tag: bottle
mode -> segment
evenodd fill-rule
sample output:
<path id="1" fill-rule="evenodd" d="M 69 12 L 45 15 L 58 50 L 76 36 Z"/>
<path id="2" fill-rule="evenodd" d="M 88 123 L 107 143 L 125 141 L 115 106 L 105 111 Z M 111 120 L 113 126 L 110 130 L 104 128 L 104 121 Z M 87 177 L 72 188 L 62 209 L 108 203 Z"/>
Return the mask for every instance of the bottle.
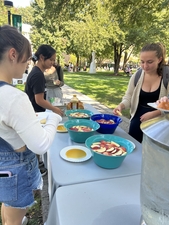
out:
<path id="1" fill-rule="evenodd" d="M 73 95 L 73 98 L 70 100 L 71 104 L 71 108 L 74 109 L 78 109 L 78 101 L 79 101 L 76 95 Z"/>

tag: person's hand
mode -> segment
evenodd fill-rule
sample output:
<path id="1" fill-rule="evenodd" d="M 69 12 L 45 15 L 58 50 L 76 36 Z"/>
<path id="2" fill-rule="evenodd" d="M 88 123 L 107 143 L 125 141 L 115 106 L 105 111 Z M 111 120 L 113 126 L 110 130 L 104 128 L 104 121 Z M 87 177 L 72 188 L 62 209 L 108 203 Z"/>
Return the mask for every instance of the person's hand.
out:
<path id="1" fill-rule="evenodd" d="M 60 80 L 56 79 L 58 80 L 55 80 L 53 81 L 54 85 L 60 85 Z"/>
<path id="2" fill-rule="evenodd" d="M 162 102 L 169 102 L 169 98 L 166 96 L 163 97 L 155 102 L 158 104 Z"/>
<path id="3" fill-rule="evenodd" d="M 140 121 L 143 122 L 151 119 L 161 115 L 161 112 L 159 110 L 155 110 L 151 112 L 148 112 L 144 114 L 140 117 Z"/>
<path id="4" fill-rule="evenodd" d="M 63 116 L 63 112 L 60 108 L 56 107 L 53 108 L 55 109 L 51 110 L 55 113 L 61 115 L 59 116 Z"/>
<path id="5" fill-rule="evenodd" d="M 113 111 L 114 116 L 115 115 L 120 116 L 122 115 L 121 110 L 122 112 L 122 108 L 119 104 Z"/>

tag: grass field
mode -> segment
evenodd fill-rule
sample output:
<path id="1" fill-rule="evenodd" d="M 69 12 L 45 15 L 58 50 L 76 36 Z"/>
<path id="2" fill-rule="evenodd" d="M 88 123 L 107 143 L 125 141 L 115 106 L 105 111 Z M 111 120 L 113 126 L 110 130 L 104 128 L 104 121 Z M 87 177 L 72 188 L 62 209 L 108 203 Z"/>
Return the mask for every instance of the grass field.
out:
<path id="1" fill-rule="evenodd" d="M 128 82 L 130 78 L 123 73 L 122 73 L 117 76 L 112 75 L 112 72 L 98 72 L 95 74 L 90 74 L 86 72 L 75 72 L 77 73 L 64 72 L 64 80 L 67 85 L 86 95 L 91 98 L 98 101 L 103 104 L 109 108 L 115 108 L 120 102 L 127 88 Z M 122 114 L 128 118 L 129 118 L 129 110 L 124 110 Z"/>
<path id="2" fill-rule="evenodd" d="M 64 78 L 65 84 L 66 84 L 71 87 L 93 99 L 98 101 L 103 104 L 109 108 L 115 108 L 120 102 L 127 88 L 128 82 L 130 78 L 131 77 L 127 76 L 124 72 L 120 72 L 118 76 L 114 76 L 111 71 L 110 73 L 109 71 L 103 72 L 98 72 L 95 74 L 90 74 L 87 72 L 75 72 L 75 73 L 64 71 Z M 130 110 L 124 110 L 122 114 L 128 118 L 130 118 L 129 111 Z M 24 90 L 24 85 L 17 85 L 17 88 Z"/>

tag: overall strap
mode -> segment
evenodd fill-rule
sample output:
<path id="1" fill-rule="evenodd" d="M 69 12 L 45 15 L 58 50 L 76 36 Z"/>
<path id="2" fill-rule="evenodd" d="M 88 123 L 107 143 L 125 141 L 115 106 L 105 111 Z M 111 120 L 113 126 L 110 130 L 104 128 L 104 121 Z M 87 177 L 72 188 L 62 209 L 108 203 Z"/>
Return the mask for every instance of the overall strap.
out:
<path id="1" fill-rule="evenodd" d="M 7 85 L 5 84 L 10 85 L 8 83 L 4 81 L 0 81 L 0 86 Z"/>
<path id="2" fill-rule="evenodd" d="M 0 145 L 1 151 L 5 149 L 5 150 L 8 149 L 8 151 L 13 151 L 13 149 L 11 145 L 3 139 L 0 137 Z M 11 85 L 7 83 L 8 82 L 0 81 L 0 87 L 4 85 Z"/>
<path id="3" fill-rule="evenodd" d="M 0 152 L 4 152 L 5 151 L 9 152 L 12 151 L 13 153 L 14 150 L 12 146 L 10 144 L 0 137 Z"/>

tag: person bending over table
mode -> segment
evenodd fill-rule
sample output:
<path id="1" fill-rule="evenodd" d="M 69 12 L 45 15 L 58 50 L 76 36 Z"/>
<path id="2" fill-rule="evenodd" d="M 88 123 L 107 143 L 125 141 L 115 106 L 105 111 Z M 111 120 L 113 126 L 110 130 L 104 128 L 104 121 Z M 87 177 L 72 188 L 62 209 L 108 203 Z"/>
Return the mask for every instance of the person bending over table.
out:
<path id="1" fill-rule="evenodd" d="M 161 113 L 160 111 L 148 106 L 147 103 L 156 102 L 160 98 L 169 94 L 169 85 L 165 88 L 163 81 L 163 67 L 165 64 L 165 50 L 162 44 L 158 43 L 151 43 L 146 45 L 142 49 L 140 53 L 140 64 L 142 69 L 142 73 L 136 85 L 135 82 L 135 77 L 137 72 L 131 77 L 128 86 L 127 90 L 121 102 L 113 111 L 114 114 L 117 115 L 124 109 L 130 108 L 130 114 L 131 116 L 130 121 L 129 134 L 138 141 L 142 143 L 143 134 L 140 128 L 140 124 L 144 121 L 148 120 L 152 118 L 160 115 Z"/>
<path id="2" fill-rule="evenodd" d="M 25 87 L 25 91 L 27 94 L 32 104 L 35 111 L 36 112 L 43 112 L 47 109 L 51 110 L 53 112 L 62 116 L 63 112 L 57 107 L 52 106 L 52 104 L 45 99 L 45 83 L 46 83 L 44 75 L 44 71 L 52 67 L 55 61 L 56 56 L 56 52 L 51 46 L 47 45 L 41 45 L 37 50 L 34 55 L 33 54 L 32 60 L 35 64 L 28 76 L 27 81 Z M 44 175 L 47 173 L 47 169 L 46 168 L 45 169 L 43 164 L 40 160 L 39 156 L 38 155 L 39 164 L 42 175 Z"/>

